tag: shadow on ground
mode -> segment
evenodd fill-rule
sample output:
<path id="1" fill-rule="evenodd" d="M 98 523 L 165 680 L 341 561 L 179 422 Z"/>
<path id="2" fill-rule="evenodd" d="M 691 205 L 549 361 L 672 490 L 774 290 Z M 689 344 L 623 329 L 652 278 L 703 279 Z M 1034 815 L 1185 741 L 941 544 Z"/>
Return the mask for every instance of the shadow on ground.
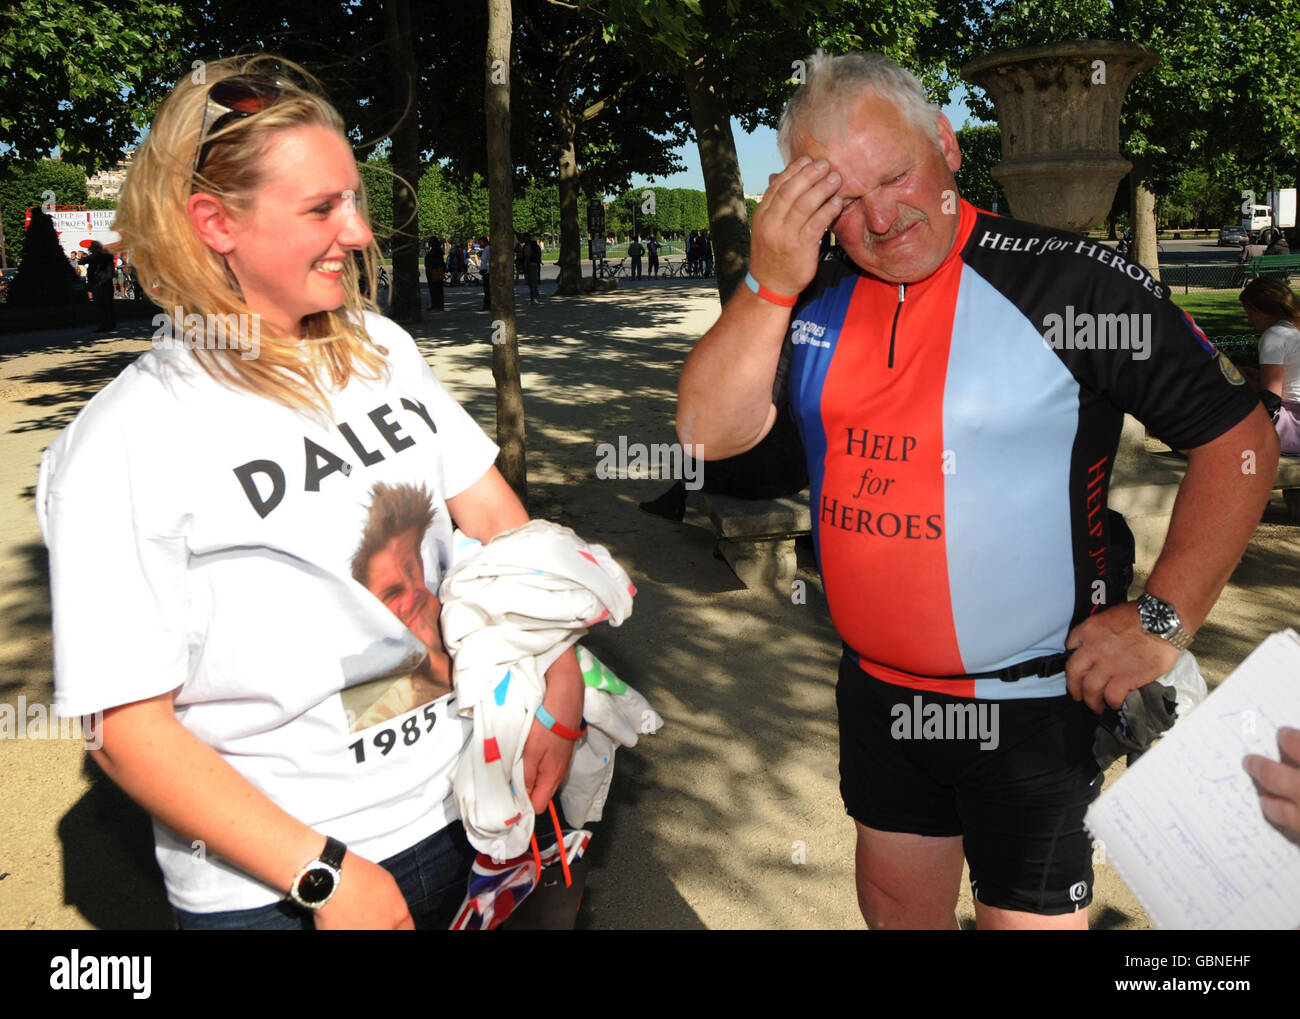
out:
<path id="1" fill-rule="evenodd" d="M 87 758 L 82 773 L 91 785 L 78 802 L 62 817 L 57 829 L 63 852 L 65 902 L 77 908 L 88 922 L 101 929 L 133 930 L 173 928 L 172 915 L 154 857 L 152 822 L 147 814 Z"/>

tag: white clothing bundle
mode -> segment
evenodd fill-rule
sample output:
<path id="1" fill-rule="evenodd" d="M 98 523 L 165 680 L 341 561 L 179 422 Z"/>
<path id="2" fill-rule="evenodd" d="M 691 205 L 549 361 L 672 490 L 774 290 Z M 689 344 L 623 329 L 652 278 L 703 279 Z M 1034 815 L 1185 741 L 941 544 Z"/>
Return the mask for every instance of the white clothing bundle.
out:
<path id="1" fill-rule="evenodd" d="M 571 529 L 537 520 L 497 536 L 485 547 L 458 534 L 454 559 L 441 587 L 443 639 L 454 663 L 453 676 L 459 713 L 473 718 L 473 734 L 455 774 L 454 792 L 470 843 L 498 861 L 526 853 L 533 829 L 533 814 L 523 777 L 523 750 L 534 716 L 545 695 L 545 670 L 592 626 L 605 620 L 618 627 L 630 613 L 635 589 L 626 574 L 602 546 L 585 544 Z M 592 659 L 594 676 L 584 692 L 584 711 L 591 728 L 576 749 L 571 792 L 560 794 L 566 818 L 575 825 L 599 818 L 612 771 L 613 753 L 618 745 L 635 745 L 637 732 L 655 732 L 663 722 L 637 693 L 607 672 L 610 682 L 602 682 L 600 665 Z"/>

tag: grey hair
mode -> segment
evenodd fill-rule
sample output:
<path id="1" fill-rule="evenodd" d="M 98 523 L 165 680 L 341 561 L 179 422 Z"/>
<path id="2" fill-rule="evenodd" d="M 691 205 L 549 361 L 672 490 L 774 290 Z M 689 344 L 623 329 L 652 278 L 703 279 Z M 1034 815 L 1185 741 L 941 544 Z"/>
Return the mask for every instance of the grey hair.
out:
<path id="1" fill-rule="evenodd" d="M 936 146 L 940 145 L 938 122 L 939 106 L 929 102 L 923 87 L 914 76 L 884 55 L 877 53 L 856 53 L 834 56 L 819 49 L 806 60 L 806 80 L 790 99 L 781 119 L 778 136 L 778 145 L 783 160 L 789 163 L 795 136 L 811 116 L 832 111 L 844 112 L 849 103 L 868 93 L 873 93 L 894 103 L 904 117 L 926 131 Z"/>

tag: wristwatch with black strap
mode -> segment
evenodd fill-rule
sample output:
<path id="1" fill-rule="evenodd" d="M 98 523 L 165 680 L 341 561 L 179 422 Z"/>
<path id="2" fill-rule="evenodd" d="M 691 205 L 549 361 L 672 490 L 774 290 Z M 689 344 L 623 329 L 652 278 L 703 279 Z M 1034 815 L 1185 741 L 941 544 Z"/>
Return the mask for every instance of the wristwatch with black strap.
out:
<path id="1" fill-rule="evenodd" d="M 326 844 L 320 855 L 305 865 L 294 878 L 288 895 L 297 905 L 312 911 L 318 910 L 326 904 L 337 890 L 341 879 L 341 869 L 347 846 L 336 839 L 327 836 Z"/>
<path id="2" fill-rule="evenodd" d="M 1172 605 L 1148 593 L 1143 593 L 1136 601 L 1143 631 L 1162 638 L 1172 644 L 1180 651 L 1186 650 L 1193 640 L 1193 635 L 1183 628 L 1180 617 Z"/>

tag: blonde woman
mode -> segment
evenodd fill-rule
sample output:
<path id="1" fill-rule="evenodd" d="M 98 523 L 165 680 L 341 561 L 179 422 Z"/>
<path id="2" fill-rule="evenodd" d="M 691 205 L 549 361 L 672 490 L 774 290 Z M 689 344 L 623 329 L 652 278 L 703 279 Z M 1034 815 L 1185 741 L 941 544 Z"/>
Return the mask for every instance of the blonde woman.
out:
<path id="1" fill-rule="evenodd" d="M 452 523 L 482 541 L 527 521 L 526 511 L 493 466 L 497 448 L 440 386 L 407 333 L 375 312 L 374 291 L 359 293 L 356 252 L 375 281 L 376 255 L 360 176 L 340 118 L 305 71 L 260 55 L 208 63 L 202 84 L 186 77 L 165 101 L 133 164 L 115 223 L 146 293 L 167 315 L 154 346 L 90 402 L 44 454 L 37 497 L 38 515 L 50 551 L 57 710 L 68 716 L 103 712 L 98 765 L 154 816 L 157 854 L 180 927 L 444 927 L 463 897 L 471 852 L 457 818 L 449 783 L 467 732 L 445 695 L 378 722 L 344 705 L 378 701 L 383 689 L 420 669 L 438 637 L 412 633 L 396 610 L 415 576 L 433 590 L 448 559 Z M 545 704 L 554 728 L 533 723 L 524 772 L 534 806 L 543 809 L 568 765 L 572 744 L 562 733 L 580 726 L 583 683 L 572 651 L 549 670 Z M 393 593 L 372 570 L 368 587 L 351 572 L 377 493 L 397 485 L 428 492 L 433 515 L 428 528 L 392 537 Z"/>

